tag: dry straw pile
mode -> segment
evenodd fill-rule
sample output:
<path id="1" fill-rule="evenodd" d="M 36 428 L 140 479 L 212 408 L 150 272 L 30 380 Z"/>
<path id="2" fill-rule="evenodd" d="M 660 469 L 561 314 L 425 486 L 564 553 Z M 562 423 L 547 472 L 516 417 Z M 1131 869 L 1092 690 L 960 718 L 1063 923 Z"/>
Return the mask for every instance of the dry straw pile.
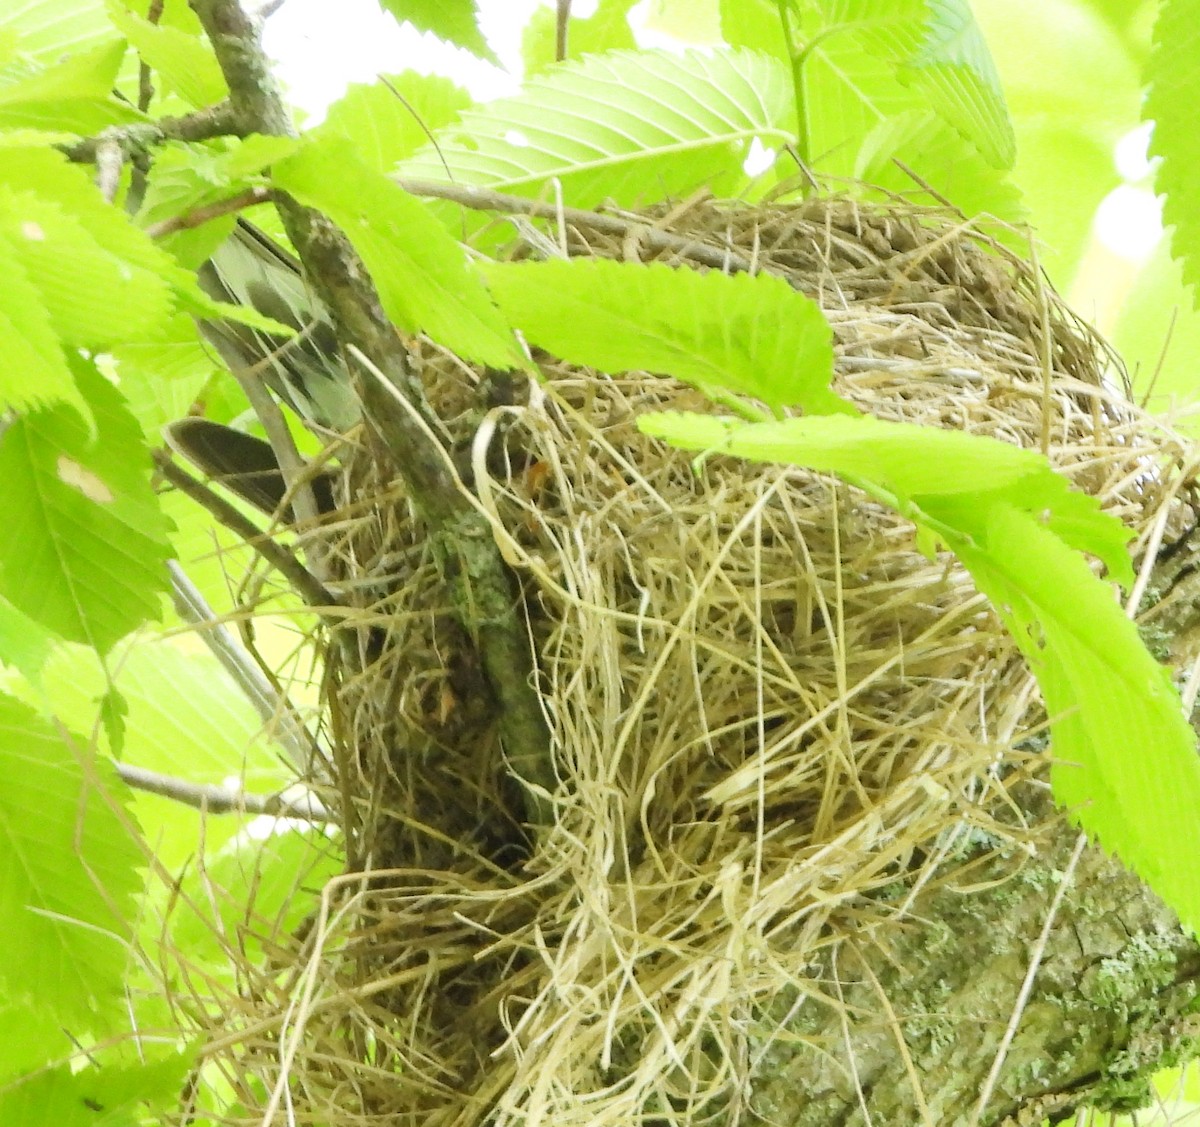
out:
<path id="1" fill-rule="evenodd" d="M 237 1019 L 223 1018 L 231 1081 L 261 1109 L 291 1107 L 297 1122 L 458 1127 L 494 1125 L 729 1121 L 754 1104 L 756 1068 L 781 1037 L 780 1009 L 837 1006 L 837 992 L 811 972 L 851 932 L 863 943 L 897 925 L 920 890 L 968 875 L 981 851 L 1008 849 L 1014 871 L 1042 831 L 1022 812 L 1045 776 L 1044 722 L 1036 686 L 1013 645 L 955 560 L 918 554 L 911 525 L 829 476 L 711 457 L 702 468 L 636 431 L 638 414 L 660 408 L 708 409 L 695 391 L 648 373 L 595 373 L 539 356 L 544 382 L 510 387 L 424 345 L 424 381 L 524 590 L 524 608 L 561 784 L 555 825 L 530 846 L 482 697 L 472 650 L 454 621 L 426 541 L 381 451 L 360 433 L 349 469 L 355 500 L 327 527 L 328 543 L 351 602 L 349 656 L 330 656 L 336 786 L 356 875 L 326 888 L 325 909 L 300 936 L 281 936 L 269 966 L 246 965 Z M 1139 532 L 1133 551 L 1181 526 L 1182 444 L 1128 401 L 1106 351 L 1021 262 L 980 228 L 946 211 L 821 199 L 755 209 L 698 202 L 667 212 L 529 227 L 514 253 L 587 255 L 778 272 L 821 304 L 835 330 L 838 390 L 878 417 L 955 428 L 1047 450 L 1056 467 Z"/>

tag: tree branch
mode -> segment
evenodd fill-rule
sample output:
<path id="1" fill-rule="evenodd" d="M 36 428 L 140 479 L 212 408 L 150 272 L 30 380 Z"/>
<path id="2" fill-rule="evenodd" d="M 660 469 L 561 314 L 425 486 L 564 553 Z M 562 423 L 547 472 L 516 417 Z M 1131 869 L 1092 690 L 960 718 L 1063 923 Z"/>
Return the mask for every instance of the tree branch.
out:
<path id="1" fill-rule="evenodd" d="M 168 561 L 174 604 L 181 618 L 196 629 L 211 652 L 240 689 L 263 723 L 273 729 L 275 737 L 285 749 L 296 771 L 303 777 L 310 777 L 319 764 L 322 768 L 321 774 L 327 776 L 325 758 L 315 739 L 302 722 L 291 702 L 271 685 L 245 649 L 236 642 L 232 634 L 219 619 L 177 561 Z"/>
<path id="2" fill-rule="evenodd" d="M 115 765 L 119 775 L 131 788 L 158 795 L 211 814 L 239 813 L 297 818 L 315 823 L 330 821 L 329 813 L 314 794 L 307 792 L 296 798 L 286 797 L 283 793 L 267 796 L 250 795 L 238 789 L 214 785 L 193 783 L 117 761 Z"/>
<path id="3" fill-rule="evenodd" d="M 308 605 L 318 610 L 336 606 L 338 601 L 332 593 L 288 551 L 277 543 L 234 507 L 176 465 L 168 453 L 160 450 L 154 452 L 155 463 L 163 478 L 204 508 L 222 524 L 235 533 L 279 572 L 292 586 Z"/>
<path id="4" fill-rule="evenodd" d="M 474 640 L 498 709 L 500 736 L 511 771 L 525 784 L 526 818 L 537 825 L 552 822 L 552 810 L 545 796 L 556 788 L 548 734 L 534 686 L 532 656 L 521 616 L 517 582 L 504 564 L 488 524 L 461 492 L 445 451 L 435 437 L 434 414 L 410 365 L 405 345 L 383 313 L 379 297 L 363 265 L 345 238 L 320 214 L 285 197 L 276 201 L 282 220 L 318 297 L 328 308 L 345 352 L 365 358 L 369 368 L 357 361 L 365 417 L 386 444 L 416 506 L 430 526 L 433 546 L 461 622 Z M 231 92 L 234 117 L 245 130 L 292 137 L 295 131 L 260 44 L 260 22 L 251 19 L 234 0 L 189 0 L 211 41 Z M 392 391 L 401 396 L 407 409 L 399 408 Z"/>
<path id="5" fill-rule="evenodd" d="M 274 195 L 270 188 L 254 186 L 239 194 L 161 221 L 146 227 L 146 234 L 153 239 L 158 239 L 182 230 L 195 228 L 214 219 L 272 200 Z"/>
<path id="6" fill-rule="evenodd" d="M 80 163 L 96 163 L 103 150 L 115 147 L 124 159 L 143 154 L 169 141 L 194 142 L 227 135 L 244 135 L 229 101 L 185 115 L 162 118 L 154 122 L 111 127 L 94 136 L 60 148 L 70 160 Z"/>
<path id="7" fill-rule="evenodd" d="M 556 221 L 618 236 L 634 236 L 651 250 L 674 252 L 699 264 L 718 269 L 751 271 L 751 260 L 731 249 L 702 245 L 693 236 L 676 234 L 655 226 L 643 216 L 623 216 L 618 214 L 567 207 L 469 185 L 401 177 L 394 182 L 413 195 L 447 200 L 471 209 L 523 215 Z"/>

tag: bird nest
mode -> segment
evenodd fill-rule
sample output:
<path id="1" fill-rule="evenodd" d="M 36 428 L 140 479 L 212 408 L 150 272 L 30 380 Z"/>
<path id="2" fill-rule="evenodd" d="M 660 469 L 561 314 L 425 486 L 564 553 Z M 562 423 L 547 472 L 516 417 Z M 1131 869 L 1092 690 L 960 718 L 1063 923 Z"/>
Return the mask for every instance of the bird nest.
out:
<path id="1" fill-rule="evenodd" d="M 702 465 L 640 433 L 635 420 L 651 409 L 711 410 L 697 391 L 648 372 L 598 373 L 536 355 L 541 379 L 497 380 L 424 343 L 417 362 L 461 475 L 488 514 L 523 595 L 513 612 L 526 624 L 559 781 L 553 825 L 533 836 L 521 823 L 519 786 L 509 775 L 474 648 L 457 620 L 425 530 L 377 439 L 350 436 L 351 503 L 328 525 L 326 550 L 348 605 L 341 645 L 328 653 L 335 784 L 354 874 L 330 885 L 293 974 L 280 1069 L 278 977 L 290 954 L 246 972 L 265 1012 L 248 1016 L 243 1067 L 304 1113 L 297 1122 L 445 1125 L 663 1123 L 754 1103 L 756 1062 L 781 1029 L 780 997 L 837 1005 L 811 981 L 811 967 L 849 934 L 869 935 L 903 921 L 919 895 L 1000 851 L 1016 871 L 1048 830 L 1028 799 L 1046 784 L 1045 718 L 1036 684 L 1013 643 L 955 558 L 920 554 L 911 524 L 831 475 L 713 456 Z M 705 203 L 525 227 L 512 255 L 558 253 L 776 272 L 819 303 L 835 331 L 836 390 L 876 417 L 960 430 L 1046 451 L 1057 469 L 1137 532 L 1134 551 L 1182 526 L 1182 445 L 1128 400 L 1108 351 L 987 228 L 945 211 L 827 199 L 759 208 Z"/>

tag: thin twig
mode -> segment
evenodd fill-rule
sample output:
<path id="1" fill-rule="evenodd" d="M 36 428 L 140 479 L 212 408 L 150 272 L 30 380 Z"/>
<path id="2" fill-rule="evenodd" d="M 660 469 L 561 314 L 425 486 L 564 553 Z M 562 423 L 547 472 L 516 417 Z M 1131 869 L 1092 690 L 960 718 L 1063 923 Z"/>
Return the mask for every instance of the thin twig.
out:
<path id="1" fill-rule="evenodd" d="M 143 114 L 147 113 L 152 103 L 155 91 L 152 82 L 152 67 L 143 59 L 139 59 L 139 77 L 138 108 Z M 151 0 L 146 17 L 147 22 L 153 25 L 159 24 L 165 7 L 165 0 Z"/>
<path id="2" fill-rule="evenodd" d="M 556 23 L 556 36 L 555 53 L 556 61 L 561 62 L 566 60 L 568 52 L 568 37 L 572 0 L 557 0 Z"/>
<path id="3" fill-rule="evenodd" d="M 471 209 L 524 215 L 556 221 L 563 220 L 570 224 L 617 236 L 636 236 L 641 243 L 656 251 L 670 251 L 703 265 L 718 269 L 749 272 L 752 268 L 751 260 L 731 249 L 708 246 L 691 237 L 678 235 L 654 226 L 644 218 L 568 207 L 481 188 L 421 179 L 400 178 L 395 182 L 413 195 L 447 200 Z"/>
<path id="4" fill-rule="evenodd" d="M 145 229 L 148 236 L 154 240 L 183 230 L 195 228 L 214 219 L 272 200 L 274 194 L 271 189 L 261 186 L 255 186 L 234 196 L 192 210 L 181 215 L 171 217 L 150 225 Z"/>
<path id="5" fill-rule="evenodd" d="M 207 486 L 184 471 L 163 451 L 154 451 L 155 464 L 165 480 L 205 508 L 215 519 L 235 533 L 283 576 L 308 605 L 316 609 L 329 609 L 338 605 L 338 601 L 330 591 L 289 552 L 235 508 Z"/>
<path id="6" fill-rule="evenodd" d="M 316 795 L 306 791 L 293 798 L 282 793 L 268 796 L 252 795 L 238 789 L 215 785 L 194 783 L 118 761 L 116 767 L 119 776 L 132 788 L 164 797 L 211 814 L 233 813 L 290 817 L 316 823 L 329 822 L 330 815 Z"/>
<path id="7" fill-rule="evenodd" d="M 323 757 L 313 737 L 297 716 L 294 706 L 277 692 L 226 626 L 219 620 L 201 593 L 177 561 L 168 561 L 175 607 L 181 618 L 194 627 L 211 652 L 238 686 L 261 720 L 285 749 L 293 765 L 301 775 L 307 775 Z"/>

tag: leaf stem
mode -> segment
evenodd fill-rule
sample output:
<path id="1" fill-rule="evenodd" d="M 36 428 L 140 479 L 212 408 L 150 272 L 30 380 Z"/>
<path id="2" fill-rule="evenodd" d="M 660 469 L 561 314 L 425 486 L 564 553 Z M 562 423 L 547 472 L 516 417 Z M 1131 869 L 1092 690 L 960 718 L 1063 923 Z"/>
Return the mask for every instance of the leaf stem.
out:
<path id="1" fill-rule="evenodd" d="M 811 141 L 805 92 L 803 70 L 808 51 L 798 46 L 797 28 L 793 27 L 791 17 L 794 0 L 776 0 L 791 70 L 796 116 L 796 149 L 802 163 L 806 166 L 811 165 Z"/>

